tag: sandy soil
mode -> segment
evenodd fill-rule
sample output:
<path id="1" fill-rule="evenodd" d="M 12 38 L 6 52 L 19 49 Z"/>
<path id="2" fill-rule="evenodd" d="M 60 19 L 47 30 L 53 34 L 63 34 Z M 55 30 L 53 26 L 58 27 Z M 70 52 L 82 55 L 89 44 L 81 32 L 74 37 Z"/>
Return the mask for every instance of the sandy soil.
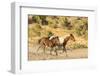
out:
<path id="1" fill-rule="evenodd" d="M 40 48 L 40 50 L 38 52 L 37 49 L 39 46 L 35 46 L 33 49 L 33 47 L 29 47 L 28 58 L 29 61 L 36 60 L 46 60 L 59 59 L 75 59 L 84 58 L 88 58 L 88 49 L 87 48 L 77 49 L 67 50 L 67 57 L 65 51 L 63 54 L 62 50 L 58 50 L 58 56 L 55 55 L 57 54 L 53 51 L 52 50 L 52 55 L 50 55 L 50 50 L 46 49 L 46 51 L 44 54 L 43 48 Z"/>

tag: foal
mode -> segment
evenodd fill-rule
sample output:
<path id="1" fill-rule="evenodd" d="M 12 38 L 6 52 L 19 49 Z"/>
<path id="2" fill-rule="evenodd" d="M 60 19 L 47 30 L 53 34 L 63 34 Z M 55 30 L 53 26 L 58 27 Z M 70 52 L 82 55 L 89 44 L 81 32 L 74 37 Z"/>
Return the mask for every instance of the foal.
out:
<path id="1" fill-rule="evenodd" d="M 38 49 L 37 48 L 37 52 L 42 46 L 44 48 L 44 52 L 45 54 L 45 49 L 46 47 L 50 47 L 51 48 L 50 53 L 50 55 L 54 47 L 58 46 L 60 44 L 58 36 L 57 36 L 51 39 L 48 38 L 50 37 L 44 37 L 42 38 L 38 41 L 40 45 Z M 57 50 L 55 48 L 56 55 L 58 55 Z"/>
<path id="2" fill-rule="evenodd" d="M 67 54 L 66 48 L 67 42 L 70 40 L 75 41 L 75 38 L 73 34 L 71 34 L 65 38 L 62 44 L 63 48 L 63 52 L 66 52 Z"/>

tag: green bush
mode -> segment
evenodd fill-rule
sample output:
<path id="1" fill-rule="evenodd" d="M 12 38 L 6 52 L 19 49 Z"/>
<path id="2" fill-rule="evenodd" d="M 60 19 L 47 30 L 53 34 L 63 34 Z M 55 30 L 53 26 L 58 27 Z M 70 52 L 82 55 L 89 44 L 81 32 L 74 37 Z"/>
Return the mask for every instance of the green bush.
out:
<path id="1" fill-rule="evenodd" d="M 38 16 L 33 16 L 32 19 L 34 23 L 40 23 L 41 21 L 40 17 Z"/>
<path id="2" fill-rule="evenodd" d="M 55 29 L 58 28 L 63 28 L 65 30 L 69 31 L 70 34 L 71 30 L 72 32 L 73 30 L 76 35 L 86 39 L 88 38 L 88 18 L 86 17 L 70 16 L 50 16 L 46 15 L 48 16 L 44 15 L 45 16 L 39 15 L 33 15 L 32 18 L 34 26 L 32 28 L 34 33 L 34 30 L 36 32 L 40 32 L 41 34 L 40 30 L 41 31 L 43 26 L 43 28 L 46 26 L 48 26 Z M 36 34 L 41 35 L 39 33 Z"/>
<path id="3" fill-rule="evenodd" d="M 51 31 L 48 31 L 47 34 L 48 37 L 50 37 L 54 35 Z"/>
<path id="4" fill-rule="evenodd" d="M 88 34 L 87 35 L 88 31 L 88 27 L 87 22 L 82 21 L 84 20 L 79 20 L 79 23 L 78 21 L 75 27 L 75 31 L 78 36 L 85 36 L 83 35 L 87 36 Z"/>
<path id="5" fill-rule="evenodd" d="M 34 29 L 39 30 L 41 30 L 43 28 L 39 25 L 41 24 L 36 24 L 35 26 L 34 24 Z"/>

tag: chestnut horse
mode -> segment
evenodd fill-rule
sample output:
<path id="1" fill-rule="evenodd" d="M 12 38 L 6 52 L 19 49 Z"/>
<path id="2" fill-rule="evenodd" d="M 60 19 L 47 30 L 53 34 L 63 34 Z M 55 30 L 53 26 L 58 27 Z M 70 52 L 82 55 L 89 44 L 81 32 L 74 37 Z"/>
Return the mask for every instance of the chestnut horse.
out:
<path id="1" fill-rule="evenodd" d="M 51 38 L 53 39 L 49 39 L 49 37 L 44 37 L 38 40 L 38 42 L 40 45 L 37 50 L 38 52 L 40 48 L 43 47 L 44 48 L 44 52 L 45 54 L 45 49 L 46 47 L 50 47 L 51 48 L 50 53 L 51 55 L 52 52 L 54 47 L 58 46 L 60 43 L 58 36 L 55 37 Z M 57 54 L 58 56 L 57 49 L 54 50 L 56 52 L 56 56 Z"/>
<path id="2" fill-rule="evenodd" d="M 59 37 L 60 44 L 56 46 L 58 46 L 61 50 L 61 46 L 63 48 L 63 52 L 65 52 L 67 56 L 67 53 L 66 46 L 69 40 L 75 41 L 75 38 L 73 34 L 69 34 L 71 35 L 64 37 L 66 38 Z M 52 36 L 48 39 L 52 40 L 55 36 Z"/>

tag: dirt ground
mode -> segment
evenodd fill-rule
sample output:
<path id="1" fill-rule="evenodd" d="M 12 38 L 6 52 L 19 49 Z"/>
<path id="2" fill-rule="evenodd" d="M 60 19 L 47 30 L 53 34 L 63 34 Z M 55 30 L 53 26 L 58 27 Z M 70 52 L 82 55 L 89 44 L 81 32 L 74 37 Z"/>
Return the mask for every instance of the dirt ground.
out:
<path id="1" fill-rule="evenodd" d="M 67 50 L 67 56 L 65 52 L 63 54 L 62 50 L 58 50 L 58 57 L 54 51 L 52 51 L 52 55 L 50 55 L 50 50 L 46 49 L 46 51 L 44 54 L 43 48 L 40 48 L 38 52 L 37 50 L 39 46 L 35 46 L 33 47 L 29 47 L 28 54 L 28 59 L 29 61 L 36 60 L 50 60 L 63 59 L 75 59 L 84 58 L 88 58 L 88 49 L 87 48 L 77 49 Z"/>

